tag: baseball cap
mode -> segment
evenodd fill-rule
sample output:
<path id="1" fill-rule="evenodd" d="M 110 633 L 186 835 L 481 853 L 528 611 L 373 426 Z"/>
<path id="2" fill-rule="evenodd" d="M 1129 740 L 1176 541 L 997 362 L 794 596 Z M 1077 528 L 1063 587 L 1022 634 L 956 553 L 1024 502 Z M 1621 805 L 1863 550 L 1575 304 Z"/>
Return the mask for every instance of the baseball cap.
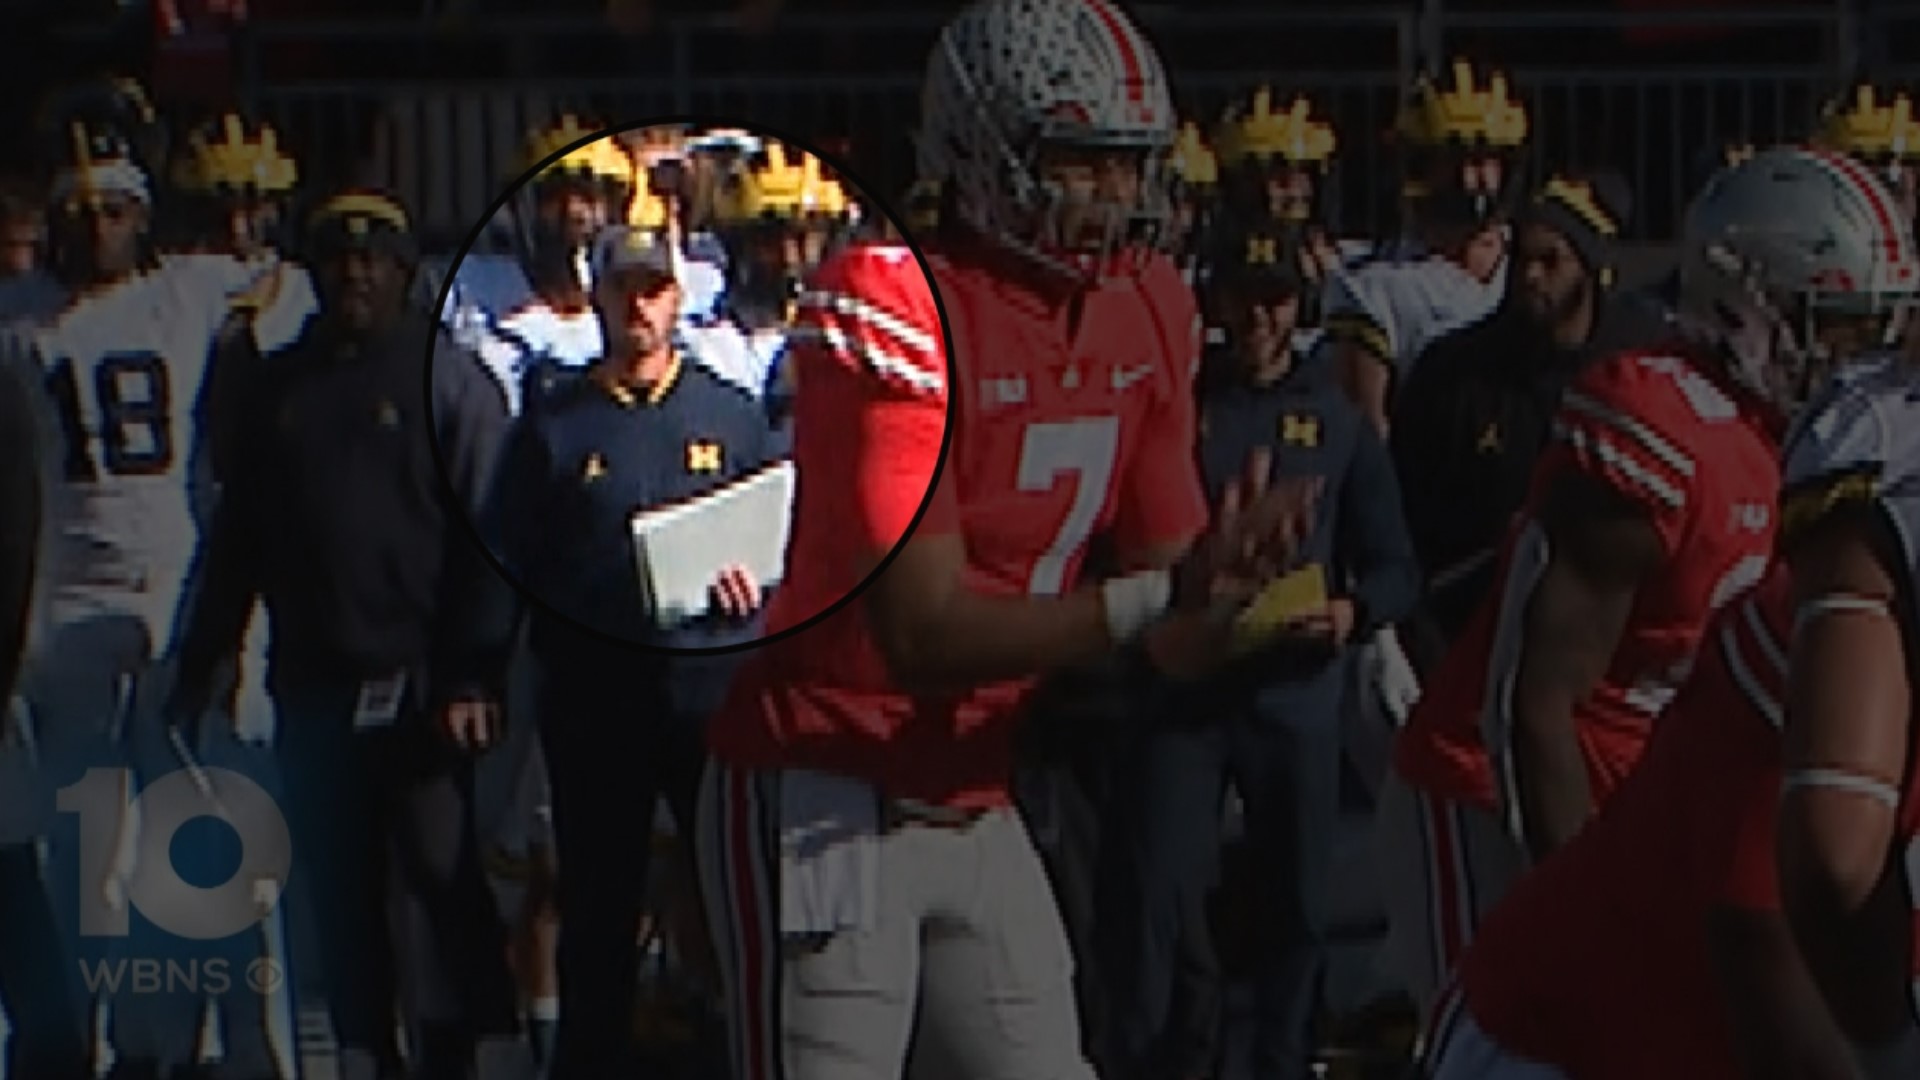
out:
<path id="1" fill-rule="evenodd" d="M 598 242 L 595 261 L 596 273 L 602 280 L 616 276 L 629 277 L 638 282 L 678 281 L 680 276 L 676 257 L 671 244 L 654 229 L 635 226 L 617 226 L 607 229 Z"/>
<path id="2" fill-rule="evenodd" d="M 1216 280 L 1245 299 L 1260 303 L 1276 303 L 1300 294 L 1305 284 L 1300 267 L 1300 238 L 1297 230 L 1289 230 L 1271 222 L 1264 222 L 1229 233 L 1216 272 Z"/>

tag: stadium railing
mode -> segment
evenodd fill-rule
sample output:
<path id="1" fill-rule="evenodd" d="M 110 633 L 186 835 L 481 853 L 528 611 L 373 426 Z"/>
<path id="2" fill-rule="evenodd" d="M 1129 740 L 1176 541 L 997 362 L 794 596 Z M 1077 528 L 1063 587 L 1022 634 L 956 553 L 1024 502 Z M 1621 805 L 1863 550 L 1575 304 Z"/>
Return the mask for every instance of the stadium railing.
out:
<path id="1" fill-rule="evenodd" d="M 945 13 L 901 10 L 855 16 L 795 13 L 760 34 L 744 32 L 728 13 L 667 19 L 645 35 L 625 39 L 597 21 L 570 18 L 256 24 L 237 43 L 242 100 L 280 127 L 321 176 L 342 174 L 392 187 L 418 209 L 426 232 L 458 238 L 487 213 L 526 131 L 567 109 L 615 122 L 686 116 L 752 120 L 798 138 L 847 137 L 853 170 L 881 197 L 896 196 L 910 182 L 921 69 Z M 1390 232 L 1397 216 L 1395 152 L 1386 134 L 1411 73 L 1463 55 L 1502 67 L 1531 110 L 1533 168 L 1618 168 L 1634 185 L 1642 204 L 1634 236 L 1665 238 L 1722 141 L 1766 142 L 1801 137 L 1858 53 L 1857 26 L 1841 3 L 1787 4 L 1706 14 L 1658 11 L 1518 12 L 1429 3 L 1201 12 L 1163 6 L 1140 11 L 1169 65 L 1182 112 L 1211 120 L 1234 97 L 1261 83 L 1308 94 L 1341 135 L 1334 207 L 1343 233 L 1376 236 Z M 1666 49 L 1639 45 L 1633 31 L 1705 25 L 1716 36 Z"/>

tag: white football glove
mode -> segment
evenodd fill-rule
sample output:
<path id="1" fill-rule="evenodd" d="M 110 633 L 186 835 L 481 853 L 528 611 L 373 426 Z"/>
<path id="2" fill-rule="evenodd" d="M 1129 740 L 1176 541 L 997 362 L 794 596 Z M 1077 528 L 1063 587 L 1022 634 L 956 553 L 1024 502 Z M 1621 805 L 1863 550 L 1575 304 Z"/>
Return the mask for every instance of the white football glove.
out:
<path id="1" fill-rule="evenodd" d="M 1391 627 L 1383 627 L 1374 634 L 1364 655 L 1363 663 L 1367 665 L 1364 682 L 1395 729 L 1404 725 L 1421 693 L 1421 687 L 1415 670 L 1400 644 L 1396 633 Z"/>

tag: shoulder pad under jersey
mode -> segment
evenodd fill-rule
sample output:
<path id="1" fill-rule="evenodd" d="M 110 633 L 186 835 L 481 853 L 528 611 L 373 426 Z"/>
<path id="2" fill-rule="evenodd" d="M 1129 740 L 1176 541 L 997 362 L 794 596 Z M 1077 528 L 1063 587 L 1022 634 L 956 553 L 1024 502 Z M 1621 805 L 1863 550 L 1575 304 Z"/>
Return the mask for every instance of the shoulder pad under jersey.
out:
<path id="1" fill-rule="evenodd" d="M 681 318 L 683 322 L 702 323 L 716 319 L 726 296 L 726 282 L 724 269 L 716 263 L 690 258 L 681 266 L 682 304 Z"/>
<path id="2" fill-rule="evenodd" d="M 452 268 L 453 283 L 440 314 L 443 322 L 447 322 L 457 312 L 478 312 L 491 322 L 525 306 L 534 298 L 533 290 L 519 261 L 511 256 L 470 254 Z"/>
<path id="3" fill-rule="evenodd" d="M 312 316 L 318 312 L 318 301 L 309 272 L 303 266 L 281 261 L 247 293 L 251 304 L 235 306 L 251 312 L 251 324 L 257 351 L 262 356 L 272 355 L 297 341 Z"/>
<path id="4" fill-rule="evenodd" d="M 756 399 L 760 397 L 766 381 L 765 366 L 745 335 L 731 322 L 721 321 L 712 324 L 681 328 L 677 335 L 681 348 L 693 363 Z"/>
<path id="5" fill-rule="evenodd" d="M 1323 287 L 1322 304 L 1322 324 L 1329 341 L 1349 341 L 1382 358 L 1390 360 L 1399 355 L 1392 312 L 1378 283 L 1381 270 L 1391 266 L 1385 263 L 1367 262 L 1350 268 L 1337 268 L 1328 277 Z"/>
<path id="6" fill-rule="evenodd" d="M 1888 510 L 1899 531 L 1910 565 L 1920 553 L 1920 368 L 1903 356 L 1850 364 L 1827 384 L 1794 426 L 1787 443 L 1781 513 L 1781 534 L 1788 542 L 1828 514 L 1851 503 L 1878 502 Z"/>

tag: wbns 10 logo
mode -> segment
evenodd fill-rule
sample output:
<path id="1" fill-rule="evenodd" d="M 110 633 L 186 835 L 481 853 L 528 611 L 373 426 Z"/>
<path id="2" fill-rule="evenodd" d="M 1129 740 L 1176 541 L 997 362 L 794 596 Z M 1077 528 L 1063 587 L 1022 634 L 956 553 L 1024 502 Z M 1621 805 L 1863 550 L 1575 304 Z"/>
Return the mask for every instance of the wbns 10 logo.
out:
<path id="1" fill-rule="evenodd" d="M 258 783 L 235 771 L 209 767 L 174 771 L 148 784 L 130 801 L 133 779 L 128 770 L 95 768 L 58 793 L 58 810 L 78 817 L 80 881 L 79 933 L 86 937 L 128 938 L 133 909 L 163 932 L 188 941 L 214 941 L 241 933 L 271 914 L 285 885 L 292 861 L 288 824 L 271 796 Z M 173 863 L 175 835 L 190 822 L 211 817 L 225 823 L 239 840 L 238 866 L 220 884 L 202 885 L 186 880 Z M 138 961 L 133 961 L 128 977 L 139 974 Z"/>

